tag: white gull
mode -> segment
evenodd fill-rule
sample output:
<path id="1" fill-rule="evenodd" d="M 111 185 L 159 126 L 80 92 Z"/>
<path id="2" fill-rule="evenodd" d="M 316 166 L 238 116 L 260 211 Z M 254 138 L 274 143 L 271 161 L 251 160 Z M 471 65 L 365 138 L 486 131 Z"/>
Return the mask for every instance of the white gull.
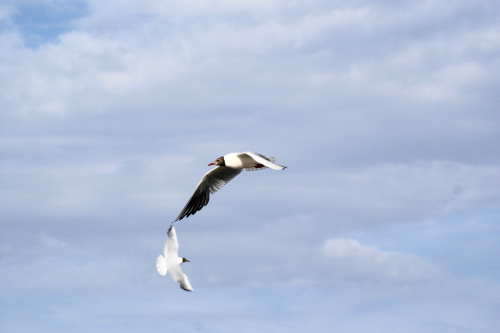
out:
<path id="1" fill-rule="evenodd" d="M 165 244 L 164 249 L 164 255 L 159 255 L 156 262 L 156 269 L 160 275 L 165 276 L 168 271 L 175 282 L 179 282 L 181 288 L 187 291 L 193 291 L 193 289 L 189 282 L 188 277 L 184 273 L 180 265 L 184 262 L 188 262 L 190 261 L 183 257 L 178 257 L 178 249 L 179 245 L 177 240 L 176 231 L 172 225 L 167 232 L 168 237 Z"/>

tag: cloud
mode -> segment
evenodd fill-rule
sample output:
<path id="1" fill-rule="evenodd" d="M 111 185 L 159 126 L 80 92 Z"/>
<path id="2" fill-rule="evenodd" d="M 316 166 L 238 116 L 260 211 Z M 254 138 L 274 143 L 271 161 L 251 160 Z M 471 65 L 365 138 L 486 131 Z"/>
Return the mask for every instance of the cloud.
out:
<path id="1" fill-rule="evenodd" d="M 32 331 L 63 331 L 69 325 L 95 331 L 98 322 L 105 331 L 161 330 L 167 316 L 205 323 L 206 331 L 225 331 L 228 321 L 233 330 L 305 329 L 353 331 L 454 331 L 497 327 L 498 296 L 490 292 L 498 283 L 495 269 L 499 190 L 498 70 L 499 33 L 497 27 L 498 6 L 495 2 L 377 1 L 201 1 L 121 0 L 76 2 L 58 0 L 8 1 L 0 4 L 0 152 L 1 278 L 6 310 L 0 319 L 12 331 L 21 331 L 28 313 Z M 173 281 L 162 279 L 155 272 L 154 261 L 164 245 L 166 229 L 186 202 L 210 162 L 222 154 L 247 149 L 274 156 L 286 171 L 244 172 L 210 199 L 210 204 L 194 216 L 176 223 L 182 254 L 192 261 L 184 267 L 197 293 L 182 295 Z M 31 3 L 45 8 L 34 22 Z M 43 29 L 30 29 L 30 22 L 43 23 Z"/>
<path id="2" fill-rule="evenodd" d="M 374 247 L 362 245 L 354 239 L 336 238 L 326 240 L 322 249 L 325 256 L 331 260 L 326 264 L 329 264 L 334 276 L 343 279 L 355 279 L 367 281 L 381 281 L 401 283 L 426 281 L 443 278 L 444 274 L 443 270 L 438 266 L 416 255 L 381 250 Z"/>
<path id="3" fill-rule="evenodd" d="M 3 25 L 4 23 L 4 21 L 11 17 L 14 11 L 15 7 L 12 6 L 8 4 L 1 4 L 0 7 L 0 21 Z"/>
<path id="4" fill-rule="evenodd" d="M 304 169 L 300 170 L 287 169 L 288 174 L 274 178 L 268 189 L 265 184 L 256 183 L 242 184 L 246 179 L 235 180 L 230 186 L 235 190 L 245 187 L 248 192 L 240 196 L 251 203 L 250 207 L 257 206 L 260 199 L 259 193 L 264 185 L 266 193 L 271 193 L 276 186 L 288 189 L 275 204 L 274 210 L 266 213 L 277 218 L 284 216 L 288 217 L 309 216 L 308 223 L 315 221 L 331 232 L 338 232 L 342 230 L 351 230 L 361 226 L 370 227 L 426 220 L 464 214 L 474 211 L 480 207 L 496 208 L 500 193 L 494 184 L 500 171 L 493 165 L 474 165 L 443 161 L 403 163 L 375 164 L 366 167 L 345 169 L 337 168 L 328 171 L 308 170 L 306 166 L 301 166 L 293 161 L 288 163 Z M 234 205 L 243 198 L 239 197 L 226 199 Z M 457 193 L 456 187 L 462 189 Z M 271 201 L 274 195 L 269 195 Z"/>

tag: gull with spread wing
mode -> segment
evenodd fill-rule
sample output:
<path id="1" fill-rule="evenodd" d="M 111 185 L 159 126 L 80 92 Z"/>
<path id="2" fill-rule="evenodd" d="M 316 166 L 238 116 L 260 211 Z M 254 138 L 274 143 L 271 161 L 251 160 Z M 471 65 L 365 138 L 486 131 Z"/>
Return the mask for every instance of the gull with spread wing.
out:
<path id="1" fill-rule="evenodd" d="M 181 268 L 181 263 L 190 261 L 183 257 L 178 257 L 178 249 L 179 245 L 177 239 L 175 228 L 172 225 L 167 232 L 168 237 L 165 244 L 164 249 L 164 255 L 159 255 L 156 262 L 156 269 L 160 275 L 165 276 L 167 272 L 170 274 L 174 281 L 178 282 L 181 288 L 187 291 L 193 291 L 193 289 L 189 282 L 188 278 Z"/>
<path id="2" fill-rule="evenodd" d="M 199 211 L 208 204 L 210 195 L 215 193 L 236 176 L 244 169 L 248 171 L 261 170 L 268 168 L 276 170 L 283 170 L 285 167 L 274 163 L 275 157 L 266 157 L 260 154 L 252 152 L 244 152 L 242 153 L 231 153 L 220 157 L 208 165 L 216 165 L 216 167 L 205 174 L 200 181 L 191 197 L 181 212 L 173 222 L 177 221 L 194 214 Z"/>

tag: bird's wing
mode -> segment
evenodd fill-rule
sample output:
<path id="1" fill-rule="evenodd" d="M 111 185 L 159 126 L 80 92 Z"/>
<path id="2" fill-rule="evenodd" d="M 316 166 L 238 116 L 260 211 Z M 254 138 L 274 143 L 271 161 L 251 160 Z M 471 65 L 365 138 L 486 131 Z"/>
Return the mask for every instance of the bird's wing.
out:
<path id="1" fill-rule="evenodd" d="M 178 255 L 178 248 L 179 246 L 175 229 L 172 225 L 167 232 L 168 237 L 165 243 L 164 249 L 164 253 L 165 257 L 169 256 L 173 256 L 177 257 Z"/>
<path id="2" fill-rule="evenodd" d="M 263 155 L 252 152 L 246 152 L 243 154 L 246 154 L 252 158 L 257 162 L 269 168 L 276 170 L 282 170 L 286 168 L 285 166 L 282 166 L 272 162 L 271 158 L 267 158 Z"/>
<path id="3" fill-rule="evenodd" d="M 177 217 L 174 222 L 190 216 L 193 215 L 207 205 L 209 201 L 210 194 L 213 194 L 235 177 L 243 170 L 239 169 L 234 169 L 222 166 L 218 166 L 205 174 L 200 181 L 191 197 L 181 212 Z"/>
<path id="4" fill-rule="evenodd" d="M 166 275 L 168 269 L 167 262 L 165 257 L 161 255 L 159 255 L 156 262 L 156 268 L 159 274 L 163 276 Z"/>
<path id="5" fill-rule="evenodd" d="M 172 276 L 173 280 L 179 283 L 181 288 L 187 291 L 193 291 L 193 289 L 189 282 L 188 277 L 184 273 L 180 265 L 176 265 L 172 267 L 171 267 L 169 271 L 170 275 Z"/>

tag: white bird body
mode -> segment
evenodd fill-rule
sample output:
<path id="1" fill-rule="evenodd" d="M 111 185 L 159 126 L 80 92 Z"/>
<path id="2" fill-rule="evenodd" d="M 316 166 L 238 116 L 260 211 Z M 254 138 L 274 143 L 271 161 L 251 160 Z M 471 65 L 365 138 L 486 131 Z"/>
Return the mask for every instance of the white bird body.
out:
<path id="1" fill-rule="evenodd" d="M 245 154 L 231 153 L 224 156 L 225 164 L 226 167 L 229 167 L 235 169 L 241 169 L 246 167 L 250 167 L 254 161 L 251 157 Z"/>
<path id="2" fill-rule="evenodd" d="M 164 255 L 159 255 L 156 262 L 156 269 L 160 275 L 165 276 L 167 272 L 170 274 L 174 281 L 178 282 L 181 288 L 187 291 L 193 291 L 193 289 L 189 282 L 188 277 L 184 273 L 180 265 L 184 262 L 188 262 L 190 261 L 182 257 L 178 257 L 178 249 L 179 245 L 177 239 L 175 229 L 172 225 L 167 232 L 168 237 L 165 244 L 164 249 Z"/>
<path id="3" fill-rule="evenodd" d="M 286 167 L 274 163 L 275 157 L 266 157 L 260 154 L 252 152 L 244 152 L 242 153 L 231 153 L 220 157 L 208 165 L 217 165 L 217 167 L 207 172 L 200 181 L 191 197 L 183 209 L 174 222 L 193 215 L 207 205 L 209 201 L 210 195 L 215 193 L 227 183 L 235 177 L 244 169 L 248 171 L 261 170 L 268 168 L 276 170 L 284 170 Z"/>

